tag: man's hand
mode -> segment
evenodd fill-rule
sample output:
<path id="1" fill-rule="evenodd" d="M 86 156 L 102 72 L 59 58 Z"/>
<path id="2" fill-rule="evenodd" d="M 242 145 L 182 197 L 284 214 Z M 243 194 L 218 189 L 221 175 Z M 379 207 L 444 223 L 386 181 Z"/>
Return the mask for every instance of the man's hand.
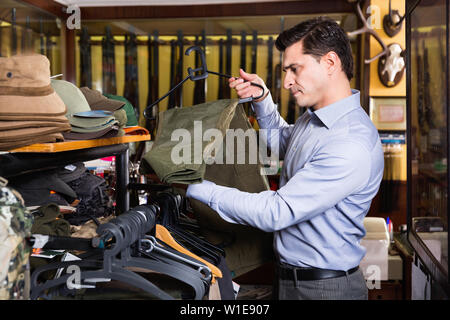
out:
<path id="1" fill-rule="evenodd" d="M 211 194 L 216 184 L 207 180 L 203 180 L 202 183 L 192 184 L 189 185 L 186 192 L 186 197 L 195 199 L 200 201 L 208 205 Z"/>
<path id="2" fill-rule="evenodd" d="M 259 87 L 253 86 L 250 83 L 251 81 L 264 87 L 264 96 L 257 100 L 253 100 L 256 102 L 259 102 L 265 99 L 269 92 L 263 80 L 256 74 L 249 74 L 244 71 L 240 68 L 240 78 L 235 78 L 233 77 L 229 79 L 229 84 L 230 88 L 235 89 L 237 94 L 239 98 L 245 98 L 253 96 L 254 97 L 261 95 L 261 90 Z"/>

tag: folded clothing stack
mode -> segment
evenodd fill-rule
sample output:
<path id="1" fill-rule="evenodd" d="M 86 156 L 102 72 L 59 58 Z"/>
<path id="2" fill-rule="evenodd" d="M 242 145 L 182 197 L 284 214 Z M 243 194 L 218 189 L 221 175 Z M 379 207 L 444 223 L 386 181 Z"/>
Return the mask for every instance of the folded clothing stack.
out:
<path id="1" fill-rule="evenodd" d="M 0 152 L 36 143 L 64 141 L 63 133 L 71 130 L 70 124 L 66 116 L 67 108 L 50 84 L 50 63 L 46 56 L 35 54 L 31 55 L 20 55 L 6 58 L 0 56 Z"/>
<path id="2" fill-rule="evenodd" d="M 28 172 L 15 177 L 9 181 L 10 185 L 21 194 L 26 207 L 30 210 L 35 210 L 40 207 L 52 204 L 57 205 L 64 214 L 64 219 L 74 225 L 78 225 L 94 218 L 112 215 L 114 209 L 113 202 L 107 191 L 107 183 L 105 179 L 89 172 L 82 162 L 63 167 L 35 172 Z"/>
<path id="3" fill-rule="evenodd" d="M 126 133 L 122 130 L 127 126 L 128 119 L 127 112 L 125 109 L 125 102 L 112 99 L 110 99 L 102 94 L 100 91 L 86 87 L 79 88 L 89 104 L 91 110 L 102 110 L 112 112 L 114 116 L 118 122 L 119 130 L 118 136 L 122 136 Z"/>
<path id="4" fill-rule="evenodd" d="M 51 85 L 67 106 L 67 111 L 66 116 L 68 119 L 71 126 L 71 131 L 63 134 L 65 138 L 71 140 L 81 140 L 111 137 L 120 135 L 119 126 L 119 122 L 115 117 L 113 112 L 109 110 L 105 110 L 91 109 L 91 108 L 83 92 L 75 85 L 65 80 L 57 80 L 51 79 Z"/>

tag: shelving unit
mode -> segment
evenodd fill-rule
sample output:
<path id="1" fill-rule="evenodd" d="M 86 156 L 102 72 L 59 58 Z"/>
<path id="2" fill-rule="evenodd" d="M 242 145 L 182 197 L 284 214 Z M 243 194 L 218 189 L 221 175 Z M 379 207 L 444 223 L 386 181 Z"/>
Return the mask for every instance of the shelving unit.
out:
<path id="1" fill-rule="evenodd" d="M 11 179 L 22 173 L 55 168 L 78 162 L 92 160 L 108 156 L 116 156 L 116 184 L 117 188 L 116 193 L 116 215 L 129 210 L 129 193 L 128 189 L 129 179 L 129 149 L 127 143 L 150 140 L 150 135 L 124 135 L 126 136 L 101 139 L 70 141 L 55 143 L 36 144 L 12 150 L 7 153 L 0 154 L 0 176 Z"/>

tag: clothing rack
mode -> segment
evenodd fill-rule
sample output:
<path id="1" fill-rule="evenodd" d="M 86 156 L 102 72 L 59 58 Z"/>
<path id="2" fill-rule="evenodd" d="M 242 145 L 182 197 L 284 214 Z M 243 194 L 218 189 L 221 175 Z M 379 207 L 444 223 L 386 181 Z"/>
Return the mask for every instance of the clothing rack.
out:
<path id="1" fill-rule="evenodd" d="M 158 206 L 150 204 L 138 206 L 107 222 L 98 226 L 97 231 L 98 237 L 92 238 L 91 243 L 92 249 L 103 249 L 98 260 L 98 254 L 81 260 L 62 262 L 55 262 L 36 268 L 31 277 L 31 299 L 46 298 L 52 298 L 52 294 L 72 294 L 66 290 L 61 290 L 61 286 L 66 286 L 70 290 L 75 289 L 69 286 L 73 274 L 62 274 L 58 277 L 39 283 L 39 277 L 44 272 L 74 266 L 79 270 L 79 286 L 84 282 L 102 282 L 108 279 L 119 281 L 140 289 L 159 299 L 171 300 L 175 298 L 131 269 L 135 268 L 151 270 L 164 274 L 185 283 L 194 289 L 194 300 L 201 300 L 211 284 L 212 276 L 211 271 L 208 266 L 179 252 L 160 245 L 154 236 L 149 235 L 150 231 L 155 228 L 157 216 L 160 212 Z M 55 248 L 59 242 L 62 249 L 68 244 L 72 250 L 77 240 L 57 239 L 59 237 L 53 237 L 53 242 L 45 245 Z M 80 239 L 80 246 L 81 250 L 86 250 L 86 239 Z"/>

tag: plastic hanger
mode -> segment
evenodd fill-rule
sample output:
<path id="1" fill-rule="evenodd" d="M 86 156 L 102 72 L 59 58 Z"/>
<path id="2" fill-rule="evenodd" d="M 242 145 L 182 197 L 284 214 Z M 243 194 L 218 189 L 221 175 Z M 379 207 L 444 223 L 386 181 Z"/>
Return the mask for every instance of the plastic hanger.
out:
<path id="1" fill-rule="evenodd" d="M 181 198 L 179 195 L 175 195 L 169 192 L 163 192 L 158 194 L 156 201 L 160 208 L 160 214 L 157 222 L 167 228 L 170 233 L 175 236 L 183 242 L 190 245 L 189 249 L 195 253 L 207 256 L 212 260 L 214 264 L 219 264 L 221 256 L 225 256 L 223 249 L 220 248 L 204 240 L 199 238 L 177 226 L 178 224 L 179 208 L 181 204 Z"/>
<path id="2" fill-rule="evenodd" d="M 139 268 L 153 270 L 169 276 L 187 284 L 194 289 L 195 295 L 194 299 L 199 300 L 204 296 L 205 292 L 209 286 L 211 278 L 211 271 L 205 264 L 200 264 L 198 260 L 189 260 L 178 253 L 174 251 L 170 252 L 166 249 L 157 245 L 152 237 L 149 238 L 151 242 L 146 241 L 147 237 L 145 233 L 154 228 L 154 219 L 156 211 L 156 207 L 152 206 L 138 206 L 131 210 L 138 212 L 145 213 L 150 207 L 154 213 L 151 217 L 153 220 L 151 224 L 146 224 L 144 218 L 144 214 L 127 216 L 127 221 L 124 221 L 125 217 L 122 213 L 117 219 L 111 221 L 117 224 L 123 229 L 125 237 L 133 242 L 133 246 L 126 247 L 121 251 L 119 261 L 123 267 L 134 268 Z M 144 242 L 148 246 L 142 246 Z M 142 254 L 147 258 L 141 258 Z"/>
<path id="3" fill-rule="evenodd" d="M 179 218 L 181 214 L 180 209 L 182 201 L 180 195 L 175 195 L 168 192 L 162 193 L 170 198 L 172 201 L 172 206 L 170 206 L 169 217 L 170 217 L 169 222 L 166 226 L 170 232 L 174 233 L 181 237 L 185 241 L 189 242 L 196 248 L 208 255 L 218 264 L 220 260 L 220 256 L 225 257 L 225 252 L 223 249 L 216 246 L 200 238 L 195 236 L 191 232 L 187 232 L 184 227 L 180 227 Z"/>
<path id="4" fill-rule="evenodd" d="M 200 67 L 193 69 L 190 66 L 188 69 L 188 76 L 187 76 L 172 88 L 164 95 L 148 106 L 146 108 L 144 111 L 144 117 L 148 119 L 153 119 L 151 111 L 152 108 L 168 96 L 175 90 L 182 85 L 189 79 L 192 81 L 195 81 L 205 79 L 208 77 L 209 73 L 222 77 L 228 78 L 232 78 L 233 76 L 217 72 L 212 71 L 207 68 L 205 55 L 203 50 L 198 46 L 191 46 L 185 51 L 185 55 L 190 55 L 191 51 L 196 51 L 200 55 L 201 65 Z M 256 83 L 250 82 L 254 86 L 259 87 L 262 91 L 261 95 L 256 97 L 251 97 L 243 98 L 239 99 L 239 103 L 245 103 L 250 102 L 255 99 L 258 99 L 263 97 L 265 93 L 264 87 Z"/>
<path id="5" fill-rule="evenodd" d="M 42 284 L 38 284 L 38 279 L 39 275 L 48 270 L 57 269 L 74 265 L 81 267 L 95 267 L 101 264 L 101 268 L 93 271 L 83 271 L 79 273 L 79 281 L 94 278 L 105 278 L 120 281 L 141 289 L 161 299 L 173 299 L 172 297 L 141 276 L 133 272 L 116 265 L 114 257 L 121 251 L 124 238 L 118 226 L 111 223 L 106 223 L 104 228 L 108 228 L 108 233 L 113 235 L 116 240 L 115 244 L 104 251 L 103 262 L 83 260 L 53 263 L 37 268 L 31 277 L 31 287 L 30 298 L 33 300 L 39 298 L 47 290 L 54 287 L 67 284 L 72 274 L 63 275 L 59 278 L 46 281 Z"/>
<path id="6" fill-rule="evenodd" d="M 160 239 L 173 248 L 178 251 L 194 258 L 202 262 L 208 266 L 213 274 L 212 283 L 215 283 L 215 277 L 222 278 L 222 272 L 215 266 L 194 254 L 182 246 L 175 240 L 167 229 L 163 226 L 159 224 L 156 224 L 156 230 L 155 234 L 158 239 Z"/>
<path id="7" fill-rule="evenodd" d="M 165 226 L 169 232 L 176 237 L 183 243 L 190 246 L 191 251 L 197 252 L 197 253 L 208 257 L 212 260 L 214 264 L 219 264 L 220 260 L 220 255 L 197 241 L 200 239 L 191 237 L 186 233 L 180 230 L 169 225 Z"/>
<path id="8" fill-rule="evenodd" d="M 106 278 L 120 281 L 141 289 L 160 299 L 170 300 L 174 298 L 143 277 L 134 272 L 127 269 L 135 267 L 155 271 L 169 276 L 185 283 L 195 290 L 195 299 L 202 299 L 208 287 L 211 276 L 211 271 L 207 266 L 197 261 L 189 261 L 173 252 L 169 254 L 162 249 L 154 250 L 143 250 L 140 245 L 140 240 L 146 232 L 154 228 L 156 208 L 152 206 L 138 206 L 105 224 L 100 225 L 97 229 L 97 233 L 101 235 L 95 243 L 113 243 L 104 250 L 102 261 L 96 260 L 86 260 L 52 263 L 36 269 L 31 278 L 31 299 L 41 298 L 46 290 L 66 285 L 71 275 L 64 275 L 56 279 L 49 280 L 42 284 L 38 284 L 38 277 L 42 272 L 53 269 L 65 268 L 71 265 L 76 265 L 81 267 L 79 281 L 95 278 Z M 143 253 L 147 257 L 132 256 L 132 253 Z"/>
<path id="9" fill-rule="evenodd" d="M 155 237 L 151 236 L 146 236 L 145 239 L 140 239 L 141 244 L 146 244 L 148 248 L 143 250 L 147 253 L 152 252 L 156 252 L 164 255 L 170 258 L 178 261 L 183 262 L 194 267 L 201 273 L 205 275 L 205 281 L 210 281 L 212 278 L 211 271 L 205 263 L 198 261 L 198 259 L 191 259 L 183 255 L 180 255 L 180 252 L 176 250 L 169 250 L 158 243 Z"/>

